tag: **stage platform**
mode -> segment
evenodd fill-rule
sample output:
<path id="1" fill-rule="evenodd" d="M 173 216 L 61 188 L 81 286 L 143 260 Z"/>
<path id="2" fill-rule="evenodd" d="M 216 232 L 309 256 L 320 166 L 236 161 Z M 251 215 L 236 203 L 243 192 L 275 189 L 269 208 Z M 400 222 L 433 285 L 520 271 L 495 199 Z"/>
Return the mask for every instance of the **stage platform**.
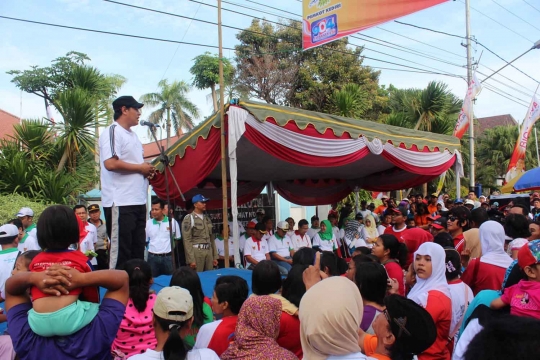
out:
<path id="1" fill-rule="evenodd" d="M 213 294 L 213 289 L 215 285 L 216 279 L 221 276 L 228 275 L 234 275 L 239 276 L 243 278 L 247 281 L 249 289 L 249 294 L 251 294 L 252 275 L 252 271 L 243 269 L 230 268 L 226 269 L 221 269 L 209 271 L 198 273 L 201 280 L 203 291 L 205 296 L 211 298 Z M 169 286 L 171 277 L 172 276 L 164 275 L 158 277 L 154 279 L 154 283 L 151 288 L 157 293 L 164 287 Z M 101 297 L 102 299 L 105 293 L 105 289 L 100 289 Z"/>

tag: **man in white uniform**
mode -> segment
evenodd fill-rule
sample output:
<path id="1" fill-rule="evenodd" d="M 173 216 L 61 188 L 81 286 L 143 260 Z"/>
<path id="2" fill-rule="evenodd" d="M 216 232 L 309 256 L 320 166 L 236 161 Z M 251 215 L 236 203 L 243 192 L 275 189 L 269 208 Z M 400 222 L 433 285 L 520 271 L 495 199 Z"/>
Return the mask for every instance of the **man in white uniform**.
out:
<path id="1" fill-rule="evenodd" d="M 312 246 L 311 240 L 307 234 L 309 227 L 309 222 L 305 219 L 301 219 L 298 224 L 298 230 L 294 232 L 291 238 L 294 249 L 294 251 L 298 251 L 300 248 L 307 247 L 311 248 Z"/>
<path id="2" fill-rule="evenodd" d="M 23 252 L 31 250 L 40 250 L 37 240 L 37 232 L 36 225 L 33 221 L 34 214 L 33 210 L 27 207 L 22 207 L 16 215 L 16 216 L 21 222 L 23 226 L 25 234 L 19 243 L 19 251 Z"/>
<path id="3" fill-rule="evenodd" d="M 110 241 L 110 254 L 109 264 L 111 269 L 117 268 L 121 269 L 126 261 L 135 258 L 144 259 L 145 245 L 145 225 L 147 217 L 146 203 L 147 199 L 148 179 L 154 175 L 155 171 L 154 167 L 143 160 L 143 147 L 136 133 L 130 128 L 137 125 L 144 104 L 138 102 L 131 96 L 121 96 L 112 103 L 114 111 L 114 123 L 105 129 L 99 139 L 99 146 L 101 169 L 101 185 L 102 205 L 104 209 L 107 231 Z"/>
<path id="4" fill-rule="evenodd" d="M 311 217 L 311 227 L 308 229 L 307 234 L 310 238 L 312 240 L 316 233 L 318 233 L 320 230 L 320 226 L 319 228 L 320 221 L 318 216 L 315 215 Z"/>
<path id="5" fill-rule="evenodd" d="M 17 258 L 20 253 L 17 247 L 19 232 L 17 226 L 10 224 L 0 226 L 0 244 L 3 248 L 0 252 L 0 301 L 5 301 L 5 282 L 11 275 L 11 271 L 13 270 Z"/>
<path id="6" fill-rule="evenodd" d="M 146 235 L 148 242 L 148 262 L 152 270 L 153 277 L 157 277 L 161 275 L 171 275 L 173 271 L 172 257 L 169 224 L 169 219 L 163 212 L 164 202 L 159 199 L 153 199 L 151 207 L 151 216 L 153 217 L 146 222 Z M 181 236 L 178 224 L 175 219 L 172 219 L 172 230 L 173 240 L 178 240 Z"/>
<path id="7" fill-rule="evenodd" d="M 294 254 L 294 248 L 291 240 L 287 234 L 287 232 L 289 229 L 289 224 L 285 221 L 280 221 L 277 225 L 277 229 L 276 233 L 269 238 L 268 243 L 271 259 L 279 265 L 282 274 L 286 275 L 292 267 L 292 258 Z"/>
<path id="8" fill-rule="evenodd" d="M 87 234 L 85 238 L 79 243 L 78 249 L 84 254 L 91 259 L 91 263 L 93 266 L 97 266 L 97 261 L 95 257 L 96 253 L 95 252 L 95 245 L 97 242 L 97 228 L 92 224 L 87 221 L 88 215 L 86 206 L 79 204 L 74 207 L 74 212 L 76 216 L 80 219 L 85 227 Z"/>
<path id="9" fill-rule="evenodd" d="M 270 260 L 269 249 L 267 241 L 262 238 L 266 233 L 266 227 L 263 223 L 259 223 L 255 225 L 255 230 L 253 236 L 246 240 L 244 248 L 244 255 L 246 263 L 246 268 L 252 270 L 260 261 L 265 260 Z"/>

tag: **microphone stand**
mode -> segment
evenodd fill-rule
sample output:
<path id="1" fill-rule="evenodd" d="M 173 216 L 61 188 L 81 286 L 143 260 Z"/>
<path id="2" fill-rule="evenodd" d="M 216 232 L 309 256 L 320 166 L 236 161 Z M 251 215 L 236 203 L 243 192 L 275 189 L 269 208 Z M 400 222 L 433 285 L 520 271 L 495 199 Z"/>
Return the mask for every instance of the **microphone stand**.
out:
<path id="1" fill-rule="evenodd" d="M 152 135 L 160 153 L 159 157 L 160 161 L 164 166 L 165 182 L 166 182 L 165 186 L 168 208 L 170 205 L 170 194 L 168 174 L 167 169 L 169 165 L 169 158 L 165 153 L 164 148 L 157 139 L 156 134 L 156 126 L 149 126 Z M 177 270 L 176 269 L 176 258 L 175 253 L 177 249 L 176 248 L 174 243 L 173 232 L 173 227 L 172 218 L 170 215 L 170 208 L 168 214 L 167 214 L 169 226 L 169 238 L 171 247 L 171 251 L 173 271 Z"/>

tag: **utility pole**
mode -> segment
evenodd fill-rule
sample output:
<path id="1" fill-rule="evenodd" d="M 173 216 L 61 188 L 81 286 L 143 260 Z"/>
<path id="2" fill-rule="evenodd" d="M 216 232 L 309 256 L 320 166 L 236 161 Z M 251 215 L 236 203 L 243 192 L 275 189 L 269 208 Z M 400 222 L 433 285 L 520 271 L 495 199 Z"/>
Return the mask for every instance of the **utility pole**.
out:
<path id="1" fill-rule="evenodd" d="M 470 177 L 469 190 L 474 192 L 475 182 L 475 155 L 474 148 L 475 150 L 474 141 L 474 113 L 472 107 L 474 103 L 474 99 L 470 99 L 471 103 L 471 110 L 470 112 L 471 116 L 469 128 L 469 145 L 470 149 L 469 160 L 470 166 L 469 179 Z M 472 66 L 471 43 L 470 20 L 470 0 L 465 0 L 466 14 L 466 41 L 467 63 L 467 83 L 469 87 L 472 80 Z"/>
<path id="2" fill-rule="evenodd" d="M 227 157 L 226 152 L 225 131 L 224 114 L 224 85 L 223 62 L 222 31 L 222 17 L 221 0 L 218 0 L 218 35 L 219 57 L 219 72 L 220 94 L 220 100 L 219 109 L 220 113 L 221 149 L 221 159 L 222 181 L 223 214 L 223 225 L 224 247 L 224 264 L 225 268 L 229 268 L 229 243 L 228 239 L 229 237 L 228 216 L 227 185 L 227 180 L 226 161 Z"/>

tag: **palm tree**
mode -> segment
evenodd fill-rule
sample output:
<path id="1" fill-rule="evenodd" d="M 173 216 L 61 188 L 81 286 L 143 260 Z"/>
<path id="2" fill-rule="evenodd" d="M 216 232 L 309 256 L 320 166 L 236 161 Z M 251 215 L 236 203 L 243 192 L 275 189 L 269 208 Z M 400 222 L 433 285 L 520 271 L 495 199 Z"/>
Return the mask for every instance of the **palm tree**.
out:
<path id="1" fill-rule="evenodd" d="M 168 149 L 171 130 L 171 120 L 178 136 L 182 127 L 193 128 L 194 124 L 193 120 L 199 118 L 199 109 L 187 98 L 187 94 L 191 89 L 190 85 L 183 81 L 175 81 L 169 84 L 167 79 L 163 79 L 157 84 L 161 91 L 159 92 L 145 94 L 140 97 L 140 101 L 152 107 L 159 106 L 159 108 L 151 113 L 148 120 L 156 124 L 165 121 L 166 126 L 167 140 L 166 144 Z"/>
<path id="2" fill-rule="evenodd" d="M 496 180 L 500 178 L 504 177 L 517 140 L 519 131 L 517 126 L 498 126 L 488 130 L 479 137 L 476 146 L 476 155 L 477 163 L 481 165 L 477 169 L 477 178 L 486 186 L 496 186 Z M 525 162 L 529 167 L 533 167 L 537 164 L 535 153 L 535 145 L 533 141 L 528 141 Z"/>
<path id="3" fill-rule="evenodd" d="M 355 118 L 361 117 L 370 106 L 370 102 L 368 98 L 369 94 L 358 85 L 356 84 L 350 83 L 345 85 L 342 89 L 336 91 L 331 95 L 329 100 L 330 104 L 330 111 L 335 114 L 346 117 Z"/>

